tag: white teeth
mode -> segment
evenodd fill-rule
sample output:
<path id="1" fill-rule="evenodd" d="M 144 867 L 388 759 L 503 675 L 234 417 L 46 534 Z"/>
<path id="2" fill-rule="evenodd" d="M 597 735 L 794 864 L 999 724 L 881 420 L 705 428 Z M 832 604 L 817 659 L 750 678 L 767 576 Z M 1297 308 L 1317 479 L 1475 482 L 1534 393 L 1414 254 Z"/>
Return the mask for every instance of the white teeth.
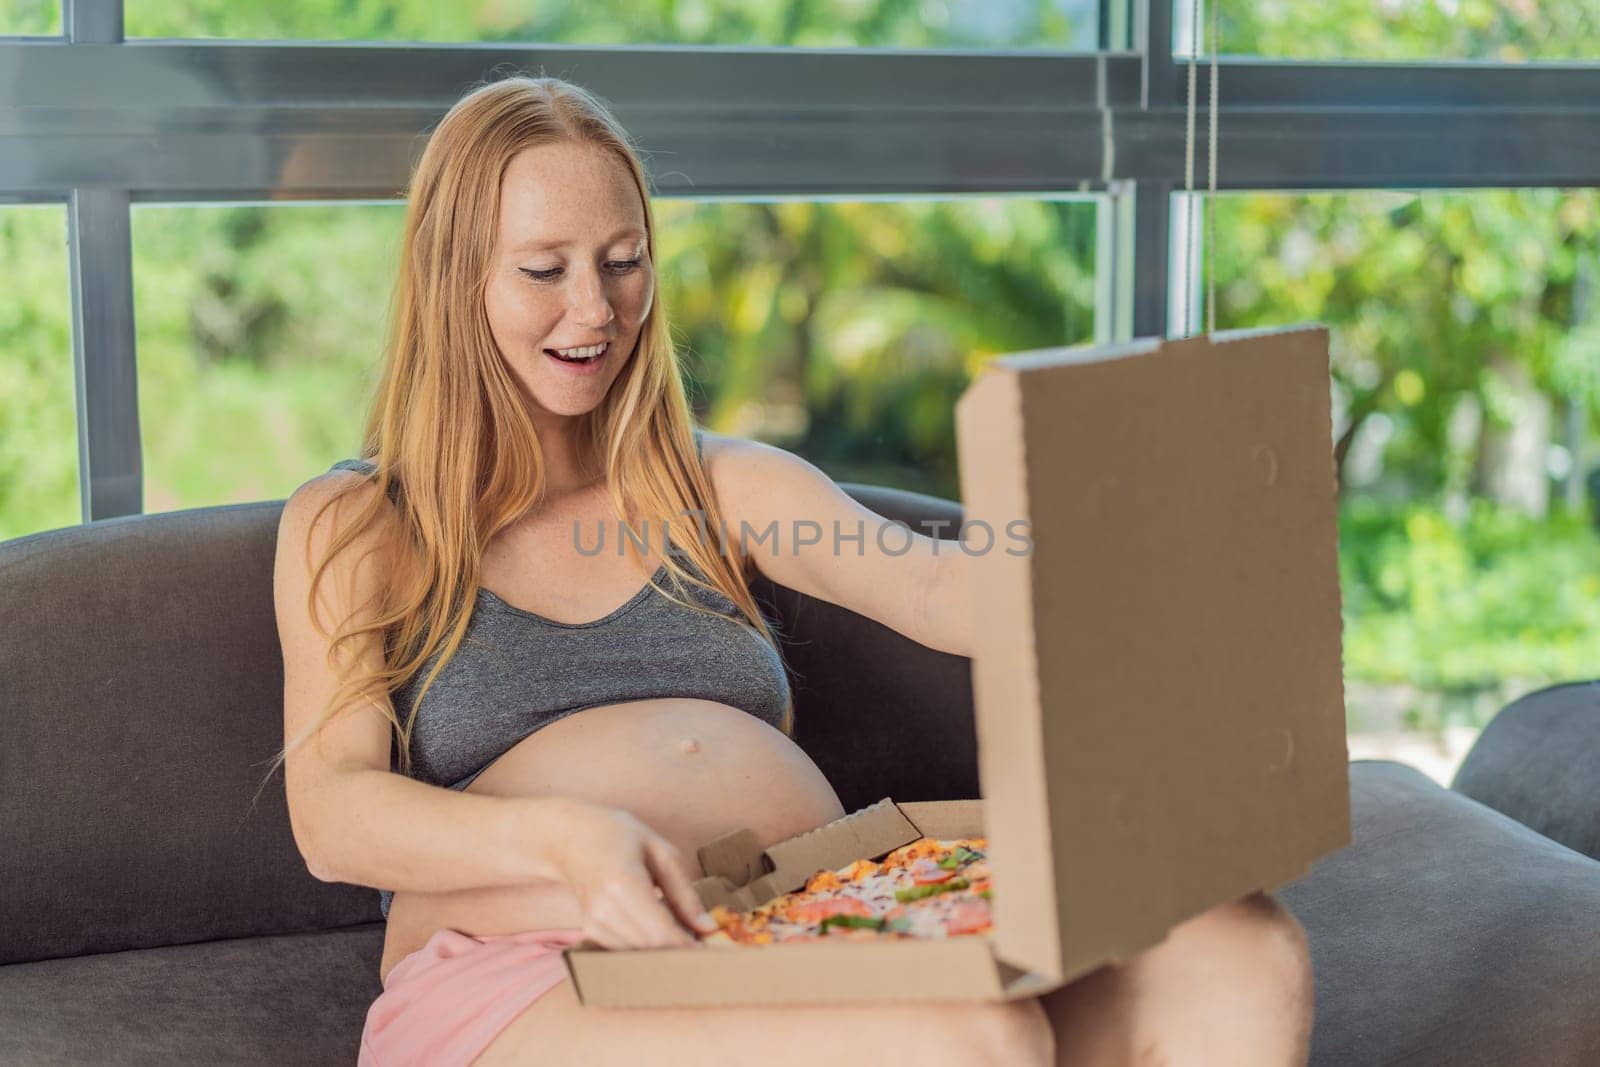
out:
<path id="1" fill-rule="evenodd" d="M 583 359 L 591 358 L 600 354 L 606 349 L 608 343 L 603 343 L 598 345 L 567 349 L 552 349 L 564 358 Z"/>

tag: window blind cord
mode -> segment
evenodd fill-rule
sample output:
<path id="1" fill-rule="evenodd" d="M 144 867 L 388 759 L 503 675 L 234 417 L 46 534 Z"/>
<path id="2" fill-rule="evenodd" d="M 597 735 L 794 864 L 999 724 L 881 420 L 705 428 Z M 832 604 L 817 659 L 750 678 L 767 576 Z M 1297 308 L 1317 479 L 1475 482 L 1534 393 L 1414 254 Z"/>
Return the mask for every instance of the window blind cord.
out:
<path id="1" fill-rule="evenodd" d="M 1206 260 L 1207 308 L 1206 331 L 1209 335 L 1216 330 L 1216 290 L 1214 266 L 1215 258 L 1215 206 L 1217 190 L 1219 149 L 1218 140 L 1219 106 L 1218 33 L 1220 0 L 1208 0 L 1210 7 L 1209 44 L 1211 80 L 1210 93 L 1209 149 L 1208 153 L 1209 171 L 1208 194 L 1205 207 L 1206 231 Z"/>
<path id="2" fill-rule="evenodd" d="M 1195 264 L 1194 243 L 1196 224 L 1193 199 L 1197 80 L 1200 34 L 1200 4 L 1207 0 L 1190 0 L 1190 41 L 1186 114 L 1185 171 L 1184 277 L 1188 280 L 1183 296 L 1184 336 L 1193 336 L 1198 309 L 1194 308 L 1196 288 L 1189 277 Z M 1220 0 L 1209 0 L 1210 6 L 1208 54 L 1210 61 L 1210 98 L 1208 122 L 1208 192 L 1203 205 L 1206 233 L 1205 277 L 1206 281 L 1206 318 L 1201 324 L 1203 333 L 1214 332 L 1216 319 L 1214 262 L 1215 232 L 1213 206 L 1216 196 L 1218 168 L 1218 121 L 1219 77 L 1216 41 L 1218 29 Z"/>

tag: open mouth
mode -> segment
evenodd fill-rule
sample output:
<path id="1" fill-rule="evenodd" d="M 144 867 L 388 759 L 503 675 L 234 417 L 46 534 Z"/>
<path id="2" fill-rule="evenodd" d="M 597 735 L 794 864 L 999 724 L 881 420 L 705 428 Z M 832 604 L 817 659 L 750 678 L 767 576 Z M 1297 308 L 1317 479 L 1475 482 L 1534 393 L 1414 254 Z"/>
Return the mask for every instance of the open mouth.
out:
<path id="1" fill-rule="evenodd" d="M 609 349 L 609 342 L 598 345 L 566 350 L 545 349 L 544 352 L 560 362 L 576 365 L 592 364 L 603 358 Z"/>

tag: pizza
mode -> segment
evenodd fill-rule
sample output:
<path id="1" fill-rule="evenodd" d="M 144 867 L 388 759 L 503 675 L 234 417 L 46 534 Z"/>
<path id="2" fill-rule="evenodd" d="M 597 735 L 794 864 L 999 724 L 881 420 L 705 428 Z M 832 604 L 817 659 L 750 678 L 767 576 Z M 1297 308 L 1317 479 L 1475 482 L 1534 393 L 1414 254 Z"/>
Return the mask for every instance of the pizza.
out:
<path id="1" fill-rule="evenodd" d="M 981 837 L 941 840 L 924 837 L 892 851 L 880 861 L 860 860 L 836 871 L 818 870 L 801 888 L 779 896 L 744 914 L 718 904 L 709 909 L 719 929 L 700 938 L 712 945 L 755 945 L 828 939 L 938 938 L 989 933 L 992 929 L 990 873 L 986 855 L 987 841 Z"/>

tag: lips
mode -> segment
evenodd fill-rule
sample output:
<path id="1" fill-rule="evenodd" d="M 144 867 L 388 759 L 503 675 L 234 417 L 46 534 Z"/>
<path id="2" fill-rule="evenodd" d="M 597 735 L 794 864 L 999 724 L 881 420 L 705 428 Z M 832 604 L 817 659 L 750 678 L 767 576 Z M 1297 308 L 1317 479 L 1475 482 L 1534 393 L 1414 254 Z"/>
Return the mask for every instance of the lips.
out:
<path id="1" fill-rule="evenodd" d="M 544 354 L 556 364 L 563 374 L 577 376 L 592 376 L 598 374 L 609 358 L 610 350 L 609 344 L 600 355 L 584 360 L 571 360 L 558 355 L 554 349 L 544 349 Z"/>
<path id="2" fill-rule="evenodd" d="M 604 341 L 596 344 L 581 346 L 574 346 L 559 350 L 551 348 L 544 349 L 547 353 L 564 362 L 577 363 L 586 363 L 602 357 L 609 352 L 610 341 Z"/>

